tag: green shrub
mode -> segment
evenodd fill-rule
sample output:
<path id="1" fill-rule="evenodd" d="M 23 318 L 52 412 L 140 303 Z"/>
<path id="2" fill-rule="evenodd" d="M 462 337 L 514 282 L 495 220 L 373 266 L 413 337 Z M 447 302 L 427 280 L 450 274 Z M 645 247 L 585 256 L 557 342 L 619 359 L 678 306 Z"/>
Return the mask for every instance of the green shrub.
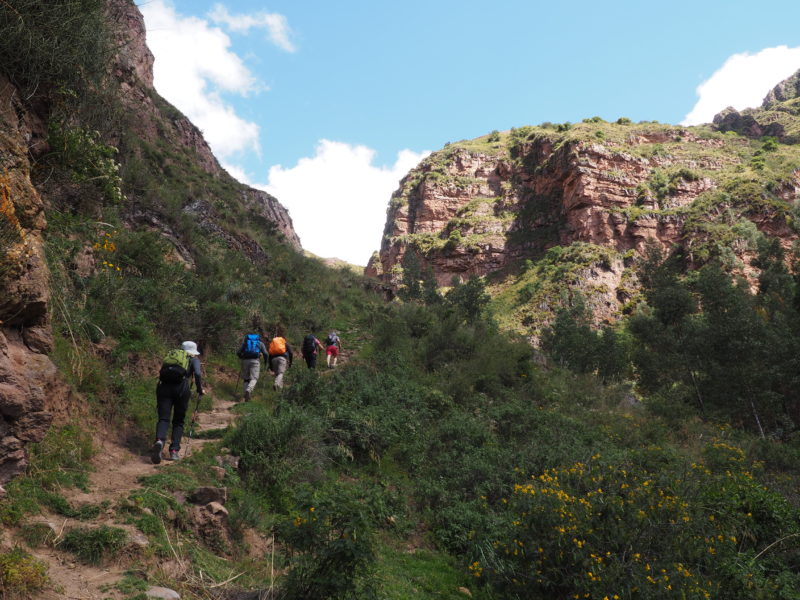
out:
<path id="1" fill-rule="evenodd" d="M 86 528 L 73 528 L 68 530 L 60 542 L 59 547 L 71 552 L 81 561 L 88 564 L 99 564 L 105 559 L 113 557 L 124 547 L 127 541 L 127 533 L 122 529 L 106 526 L 102 526 L 94 529 Z"/>
<path id="2" fill-rule="evenodd" d="M 30 548 L 38 548 L 43 546 L 52 544 L 57 536 L 47 523 L 29 523 L 20 527 L 19 536 Z"/>
<path id="3" fill-rule="evenodd" d="M 322 493 L 314 495 L 296 508 L 278 530 L 280 538 L 293 552 L 291 569 L 282 583 L 281 589 L 287 599 L 317 598 L 321 599 L 350 598 L 357 588 L 370 589 L 369 575 L 374 559 L 374 517 L 359 495 L 358 490 L 346 485 L 340 485 Z"/>
<path id="4" fill-rule="evenodd" d="M 0 596 L 11 600 L 18 597 L 24 597 L 45 587 L 49 582 L 46 566 L 21 549 L 16 548 L 8 552 L 0 554 Z"/>
<path id="5" fill-rule="evenodd" d="M 7 485 L 8 497 L 0 502 L 0 522 L 11 524 L 19 523 L 26 514 L 37 513 L 44 507 L 68 517 L 90 518 L 100 510 L 98 506 L 87 506 L 76 510 L 69 504 L 60 491 L 61 487 L 76 487 L 85 490 L 88 483 L 88 475 L 91 468 L 89 461 L 94 452 L 91 433 L 79 426 L 70 424 L 59 429 L 51 428 L 42 442 L 29 445 L 30 461 L 27 474 L 12 481 Z"/>
<path id="6" fill-rule="evenodd" d="M 274 508 L 279 509 L 286 506 L 286 500 L 291 484 L 314 476 L 320 470 L 323 454 L 321 441 L 320 422 L 305 412 L 291 405 L 285 405 L 274 415 L 262 410 L 252 413 L 230 435 L 226 442 L 234 454 L 240 456 L 239 471 L 243 480 L 252 488 L 270 500 Z"/>

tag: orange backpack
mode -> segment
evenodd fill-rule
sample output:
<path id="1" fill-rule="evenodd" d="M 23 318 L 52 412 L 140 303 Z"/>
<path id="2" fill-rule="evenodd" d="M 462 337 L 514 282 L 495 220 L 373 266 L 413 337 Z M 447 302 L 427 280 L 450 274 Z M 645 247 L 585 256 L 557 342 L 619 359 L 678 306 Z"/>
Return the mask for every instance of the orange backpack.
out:
<path id="1" fill-rule="evenodd" d="M 282 355 L 286 353 L 286 342 L 285 338 L 281 337 L 274 337 L 271 341 L 269 347 L 269 355 L 274 357 Z"/>

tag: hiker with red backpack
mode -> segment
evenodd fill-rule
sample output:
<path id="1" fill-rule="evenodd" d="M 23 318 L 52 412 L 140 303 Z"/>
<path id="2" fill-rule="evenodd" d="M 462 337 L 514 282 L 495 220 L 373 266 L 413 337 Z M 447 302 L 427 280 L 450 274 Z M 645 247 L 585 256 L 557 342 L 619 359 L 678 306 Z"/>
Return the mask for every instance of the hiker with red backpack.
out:
<path id="1" fill-rule="evenodd" d="M 316 336 L 314 329 L 313 331 L 304 337 L 301 349 L 302 355 L 309 369 L 315 369 L 317 357 L 317 348 L 324 351 L 325 349 L 323 345 Z"/>
<path id="2" fill-rule="evenodd" d="M 292 365 L 293 357 L 293 350 L 284 337 L 283 327 L 276 327 L 276 333 L 270 342 L 268 351 L 270 362 L 270 369 L 275 376 L 273 387 L 276 390 L 280 390 L 283 386 L 283 379 L 286 369 Z"/>
<path id="3" fill-rule="evenodd" d="M 341 340 L 337 331 L 334 330 L 329 333 L 325 341 L 326 348 L 327 364 L 328 368 L 336 368 L 339 353 L 341 349 Z"/>
<path id="4" fill-rule="evenodd" d="M 183 432 L 185 418 L 191 394 L 191 385 L 193 377 L 199 397 L 204 395 L 198 347 L 195 342 L 187 341 L 182 343 L 181 348 L 170 351 L 165 358 L 160 369 L 156 392 L 158 421 L 156 429 L 156 439 L 150 450 L 151 462 L 158 465 L 161 461 L 169 423 L 172 416 L 172 428 L 171 443 L 169 447 L 169 460 L 179 460 L 180 443 Z"/>
<path id="5" fill-rule="evenodd" d="M 261 335 L 257 333 L 252 334 L 247 334 L 241 346 L 237 352 L 237 356 L 241 359 L 241 370 L 240 375 L 243 381 L 243 401 L 249 401 L 260 374 L 260 361 L 263 357 L 265 364 L 267 364 L 269 353 L 267 348 L 261 339 Z"/>

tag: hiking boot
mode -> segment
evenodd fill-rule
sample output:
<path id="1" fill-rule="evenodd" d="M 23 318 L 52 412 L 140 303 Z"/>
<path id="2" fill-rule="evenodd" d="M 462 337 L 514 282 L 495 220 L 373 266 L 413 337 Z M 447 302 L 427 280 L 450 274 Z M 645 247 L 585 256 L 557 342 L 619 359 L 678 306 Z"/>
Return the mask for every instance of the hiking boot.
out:
<path id="1" fill-rule="evenodd" d="M 245 391 L 244 394 L 244 402 L 248 402 L 250 399 L 251 394 L 250 391 Z"/>
<path id="2" fill-rule="evenodd" d="M 157 439 L 150 450 L 150 459 L 153 464 L 159 464 L 161 461 L 161 455 L 163 447 L 163 441 Z"/>
<path id="3" fill-rule="evenodd" d="M 169 453 L 169 460 L 171 461 L 175 461 L 179 460 L 179 451 L 175 450 L 170 450 Z"/>

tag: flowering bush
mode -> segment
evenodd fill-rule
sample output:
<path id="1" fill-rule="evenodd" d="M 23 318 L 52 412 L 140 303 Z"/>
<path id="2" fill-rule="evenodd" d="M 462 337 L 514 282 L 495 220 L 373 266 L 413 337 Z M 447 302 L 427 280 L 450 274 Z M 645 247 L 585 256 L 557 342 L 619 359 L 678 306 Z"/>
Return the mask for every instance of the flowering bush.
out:
<path id="1" fill-rule="evenodd" d="M 19 548 L 15 548 L 9 552 L 0 554 L 0 598 L 12 598 L 30 593 L 42 588 L 48 583 L 47 570 L 46 566 Z"/>
<path id="2" fill-rule="evenodd" d="M 369 567 L 374 562 L 373 517 L 370 507 L 359 497 L 358 490 L 341 484 L 332 490 L 316 494 L 301 502 L 279 529 L 279 536 L 288 547 L 292 555 L 292 568 L 282 586 L 286 598 L 350 598 L 356 589 L 368 584 Z"/>
<path id="3" fill-rule="evenodd" d="M 118 233 L 115 231 L 112 233 L 104 232 L 100 235 L 100 239 L 93 244 L 93 249 L 97 254 L 101 262 L 102 266 L 105 270 L 120 272 L 122 267 L 118 264 L 115 264 L 113 256 L 117 251 L 117 246 L 114 240 L 114 236 Z"/>
<path id="4" fill-rule="evenodd" d="M 509 497 L 502 500 L 502 524 L 494 538 L 487 541 L 471 561 L 470 572 L 509 596 L 524 598 L 546 597 L 599 599 L 698 598 L 796 598 L 800 588 L 797 566 L 800 556 L 793 541 L 800 533 L 797 512 L 782 498 L 755 482 L 749 472 L 741 467 L 714 473 L 701 463 L 688 465 L 674 459 L 658 448 L 650 448 L 642 461 L 634 459 L 622 464 L 605 461 L 598 453 L 588 461 L 552 469 L 518 482 Z M 743 456 L 738 448 L 714 442 L 708 452 L 723 452 L 735 458 Z"/>

